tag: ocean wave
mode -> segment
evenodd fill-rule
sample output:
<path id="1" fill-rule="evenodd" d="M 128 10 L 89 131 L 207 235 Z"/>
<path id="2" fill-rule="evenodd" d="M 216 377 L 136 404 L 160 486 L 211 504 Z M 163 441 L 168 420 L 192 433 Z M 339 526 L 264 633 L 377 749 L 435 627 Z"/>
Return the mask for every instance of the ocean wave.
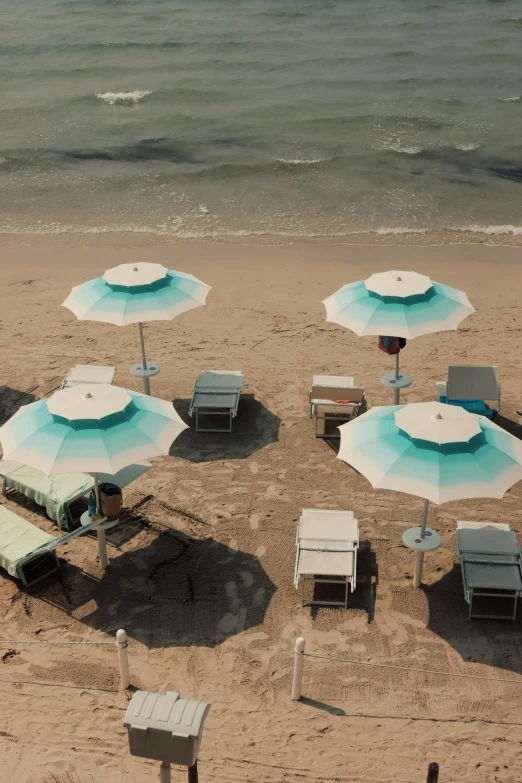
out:
<path id="1" fill-rule="evenodd" d="M 327 162 L 332 159 L 328 158 L 304 159 L 292 159 L 278 158 L 274 158 L 274 162 L 275 161 L 284 165 L 292 166 L 305 165 L 315 165 L 320 163 Z"/>
<path id="2" fill-rule="evenodd" d="M 143 98 L 152 94 L 153 91 L 144 91 L 137 90 L 129 92 L 114 92 L 96 93 L 95 97 L 111 105 L 121 104 L 125 105 L 136 104 Z"/>
<path id="3" fill-rule="evenodd" d="M 410 236 L 417 242 L 423 236 L 423 244 L 449 244 L 476 243 L 478 237 L 484 235 L 490 237 L 522 239 L 522 226 L 510 225 L 484 225 L 476 224 L 420 227 L 404 226 L 384 226 L 377 228 L 356 228 L 352 230 L 336 231 L 305 230 L 299 229 L 291 230 L 274 227 L 270 229 L 235 229 L 215 226 L 211 228 L 204 226 L 198 229 L 184 225 L 181 220 L 171 225 L 163 224 L 152 226 L 138 225 L 134 223 L 119 223 L 104 225 L 78 225 L 39 221 L 29 225 L 19 225 L 15 223 L 0 224 L 0 234 L 26 235 L 36 235 L 93 234 L 138 234 L 154 236 L 166 236 L 184 239 L 196 239 L 208 241 L 219 241 L 261 238 L 311 239 L 324 240 L 333 239 L 346 240 L 347 244 L 360 242 L 371 244 L 378 237 L 392 236 L 407 241 Z"/>
<path id="4" fill-rule="evenodd" d="M 478 149 L 480 145 L 477 143 L 467 143 L 450 145 L 430 146 L 426 147 L 411 145 L 406 145 L 399 142 L 393 142 L 374 146 L 375 149 L 409 155 L 425 155 L 427 156 L 439 153 L 443 154 L 445 150 L 448 151 L 452 150 L 457 151 L 470 152 Z"/>
<path id="5" fill-rule="evenodd" d="M 522 96 L 515 96 L 511 97 L 501 98 L 500 101 L 505 102 L 516 102 L 520 101 L 521 97 Z"/>

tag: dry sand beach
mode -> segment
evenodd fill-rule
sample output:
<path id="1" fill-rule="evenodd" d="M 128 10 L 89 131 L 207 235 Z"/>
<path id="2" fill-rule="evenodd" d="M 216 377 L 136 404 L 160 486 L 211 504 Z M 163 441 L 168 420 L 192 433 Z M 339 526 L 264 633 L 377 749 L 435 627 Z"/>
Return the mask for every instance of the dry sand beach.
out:
<path id="1" fill-rule="evenodd" d="M 466 291 L 477 310 L 458 330 L 411 340 L 400 360 L 415 382 L 402 397 L 407 402 L 435 399 L 435 380 L 444 377 L 448 364 L 499 364 L 502 384 L 502 414 L 496 422 L 521 436 L 516 410 L 522 406 L 521 248 L 484 246 L 390 247 L 302 244 L 272 246 L 187 242 L 109 235 L 1 237 L 1 414 L 3 422 L 18 406 L 51 393 L 75 363 L 116 364 L 116 384 L 142 390 L 127 368 L 139 359 L 138 328 L 79 321 L 60 305 L 72 286 L 120 263 L 147 259 L 191 273 L 213 286 L 207 305 L 173 320 L 146 325 L 148 355 L 161 364 L 161 374 L 151 382 L 152 394 L 171 401 L 185 418 L 194 381 L 201 368 L 243 369 L 247 386 L 233 436 L 185 433 L 174 443 L 170 456 L 153 460 L 153 468 L 125 491 L 122 524 L 107 536 L 111 561 L 105 574 L 98 563 L 95 537 L 84 536 L 61 549 L 62 573 L 28 593 L 4 573 L 0 574 L 1 660 L 0 780 L 21 783 L 108 783 L 158 780 L 158 766 L 129 756 L 122 720 L 131 694 L 120 692 L 114 634 L 122 626 L 128 633 L 132 685 L 154 691 L 173 690 L 212 702 L 199 761 L 201 783 L 327 783 L 421 783 L 431 760 L 441 763 L 441 781 L 522 782 L 522 630 L 519 622 L 468 620 L 454 544 L 456 519 L 507 521 L 522 541 L 522 482 L 499 500 L 484 499 L 451 503 L 430 510 L 429 524 L 443 535 L 443 548 L 426 558 L 423 589 L 412 589 L 413 556 L 402 544 L 401 535 L 421 514 L 422 500 L 389 491 L 374 492 L 367 481 L 339 460 L 326 442 L 314 439 L 306 401 L 313 373 L 352 374 L 365 388 L 369 406 L 392 403 L 380 380 L 393 361 L 377 349 L 377 341 L 326 323 L 321 300 L 345 283 L 391 268 L 412 269 Z M 358 587 L 346 610 L 330 608 L 302 609 L 293 582 L 296 525 L 303 506 L 355 510 L 362 538 Z M 366 667 L 306 658 L 302 702 L 290 701 L 294 641 L 302 634 L 311 653 L 438 673 Z M 0 502 L 48 532 L 56 530 L 41 508 L 13 496 Z M 186 770 L 173 767 L 173 781 L 186 780 Z M 472 675 L 478 679 L 450 678 L 447 673 Z"/>

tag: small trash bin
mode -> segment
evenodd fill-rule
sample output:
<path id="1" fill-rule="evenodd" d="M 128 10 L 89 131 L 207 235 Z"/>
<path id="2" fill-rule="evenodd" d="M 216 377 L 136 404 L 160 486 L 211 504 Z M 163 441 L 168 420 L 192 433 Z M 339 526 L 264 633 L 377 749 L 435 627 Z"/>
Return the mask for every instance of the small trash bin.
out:
<path id="1" fill-rule="evenodd" d="M 199 700 L 181 698 L 178 692 L 168 692 L 164 695 L 139 690 L 135 693 L 129 704 L 123 723 L 128 732 L 129 750 L 131 755 L 191 767 L 196 763 L 201 741 L 204 722 L 210 708 L 210 704 Z"/>
<path id="2" fill-rule="evenodd" d="M 109 521 L 119 520 L 119 518 L 122 505 L 122 492 L 121 488 L 114 484 L 108 482 L 100 484 L 100 493 L 101 511 L 104 517 Z"/>

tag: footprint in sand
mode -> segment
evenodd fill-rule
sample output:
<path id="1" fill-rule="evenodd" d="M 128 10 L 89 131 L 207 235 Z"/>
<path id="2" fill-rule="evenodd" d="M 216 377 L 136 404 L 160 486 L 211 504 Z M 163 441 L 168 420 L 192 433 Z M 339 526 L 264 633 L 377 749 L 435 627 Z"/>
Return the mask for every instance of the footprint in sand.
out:
<path id="1" fill-rule="evenodd" d="M 252 586 L 254 581 L 254 578 L 251 572 L 247 571 L 240 571 L 240 575 L 243 582 L 244 588 L 248 588 Z"/>
<path id="2" fill-rule="evenodd" d="M 238 590 L 236 582 L 230 581 L 225 584 L 225 589 L 226 595 L 231 599 L 230 610 L 232 611 L 226 613 L 218 622 L 218 629 L 221 633 L 228 634 L 234 631 L 237 633 L 244 631 L 247 613 L 247 609 L 238 596 Z M 245 582 L 243 574 L 250 576 L 249 572 L 242 572 L 242 577 Z"/>
<path id="3" fill-rule="evenodd" d="M 265 546 L 262 545 L 258 547 L 254 553 L 255 556 L 259 559 L 266 553 L 267 549 Z"/>
<path id="4" fill-rule="evenodd" d="M 249 523 L 252 530 L 255 530 L 259 528 L 260 515 L 256 514 L 254 514 L 249 517 Z"/>
<path id="5" fill-rule="evenodd" d="M 259 471 L 259 465 L 255 462 L 253 462 L 249 464 L 249 468 L 253 475 L 257 474 Z"/>

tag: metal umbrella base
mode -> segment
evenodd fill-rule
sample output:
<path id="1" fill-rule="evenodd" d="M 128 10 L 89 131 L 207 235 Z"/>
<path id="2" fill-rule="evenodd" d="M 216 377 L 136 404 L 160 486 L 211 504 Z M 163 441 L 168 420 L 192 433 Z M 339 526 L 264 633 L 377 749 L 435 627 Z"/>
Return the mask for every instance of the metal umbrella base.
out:
<path id="1" fill-rule="evenodd" d="M 414 576 L 414 587 L 420 587 L 422 580 L 422 572 L 425 552 L 434 551 L 442 546 L 442 538 L 437 532 L 426 527 L 422 538 L 422 527 L 414 527 L 406 530 L 403 534 L 402 539 L 405 546 L 416 551 L 416 558 Z"/>
<path id="2" fill-rule="evenodd" d="M 397 378 L 395 371 L 384 375 L 381 380 L 382 384 L 393 389 L 394 395 L 393 404 L 396 405 L 400 404 L 400 390 L 411 386 L 413 382 L 411 376 L 402 373 L 401 372 Z"/>

